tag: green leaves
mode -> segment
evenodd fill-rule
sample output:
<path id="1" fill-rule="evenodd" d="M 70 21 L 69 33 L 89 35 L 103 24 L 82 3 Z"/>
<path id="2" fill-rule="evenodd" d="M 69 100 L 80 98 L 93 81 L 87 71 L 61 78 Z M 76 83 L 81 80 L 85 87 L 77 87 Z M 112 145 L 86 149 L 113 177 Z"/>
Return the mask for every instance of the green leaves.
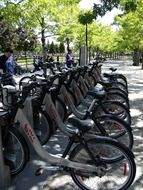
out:
<path id="1" fill-rule="evenodd" d="M 100 4 L 94 3 L 93 10 L 94 17 L 97 18 L 97 16 L 101 16 L 101 17 L 105 15 L 107 11 L 111 11 L 114 8 L 118 8 L 122 9 L 125 13 L 127 13 L 131 11 L 135 11 L 137 7 L 137 0 L 107 0 L 109 1 L 105 0 L 101 0 L 101 3 Z"/>
<path id="2" fill-rule="evenodd" d="M 91 24 L 93 21 L 94 17 L 92 12 L 90 11 L 86 11 L 88 12 L 82 12 L 79 14 L 79 18 L 78 19 L 79 23 L 84 24 L 82 25 Z"/>
<path id="3" fill-rule="evenodd" d="M 131 7 L 128 7 L 128 12 L 120 17 L 118 17 L 116 18 L 116 22 L 122 27 L 120 30 L 120 36 L 122 37 L 122 41 L 120 45 L 123 45 L 123 48 L 132 51 L 132 50 L 137 48 L 142 49 L 143 47 L 143 40 L 142 36 L 143 32 L 143 19 L 142 15 L 143 7 L 143 1 L 141 0 L 139 0 L 138 3 L 137 5 L 136 3 L 136 9 L 133 4 L 138 2 L 134 1 Z M 132 2 L 130 0 L 130 6 Z M 127 2 L 122 2 L 125 3 Z"/>

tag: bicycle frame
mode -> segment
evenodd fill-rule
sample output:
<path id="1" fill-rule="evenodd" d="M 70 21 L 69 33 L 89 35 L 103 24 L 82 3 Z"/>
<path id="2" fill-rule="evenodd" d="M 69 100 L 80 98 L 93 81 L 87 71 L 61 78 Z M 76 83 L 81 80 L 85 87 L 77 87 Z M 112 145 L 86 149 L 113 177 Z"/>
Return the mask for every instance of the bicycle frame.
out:
<path id="1" fill-rule="evenodd" d="M 71 84 L 71 88 L 72 88 L 75 94 L 76 98 L 76 101 L 77 99 L 78 103 L 81 103 L 87 107 L 89 107 L 90 106 L 92 101 L 90 102 L 84 99 L 84 98 L 78 86 L 77 85 L 76 81 L 74 80 L 72 80 Z M 83 89 L 84 87 L 83 91 L 86 92 L 87 92 L 84 86 Z"/>
<path id="2" fill-rule="evenodd" d="M 20 125 L 19 129 L 22 134 L 24 134 L 26 142 L 31 145 L 31 146 L 40 157 L 43 160 L 48 162 L 53 165 L 57 166 L 61 166 L 70 168 L 83 171 L 91 172 L 95 172 L 95 171 L 100 173 L 100 167 L 92 166 L 88 164 L 87 165 L 71 161 L 64 158 L 53 155 L 47 152 L 41 145 L 34 131 L 31 126 L 29 121 L 24 111 L 24 109 L 18 108 L 14 121 L 16 123 L 20 123 Z M 53 118 L 56 118 L 57 116 L 54 111 L 52 104 L 47 107 L 49 107 L 49 111 L 51 111 Z M 52 108 L 52 112 L 51 110 Z"/>
<path id="3" fill-rule="evenodd" d="M 87 111 L 86 112 L 82 112 L 78 111 L 73 103 L 71 98 L 68 92 L 67 91 L 65 86 L 63 85 L 62 84 L 60 91 L 61 94 L 63 94 L 63 98 L 66 104 L 70 110 L 74 115 L 80 119 L 85 120 L 83 119 L 87 119 L 87 113 L 90 113 L 92 110 L 96 102 L 95 98 L 91 103 Z"/>
<path id="4" fill-rule="evenodd" d="M 70 96 L 65 86 L 63 85 L 62 84 L 60 91 L 61 94 L 63 94 L 63 98 L 66 104 L 72 113 L 80 119 L 85 119 L 86 117 L 86 112 L 84 113 L 81 112 L 76 109 L 75 105 L 74 105 Z"/>

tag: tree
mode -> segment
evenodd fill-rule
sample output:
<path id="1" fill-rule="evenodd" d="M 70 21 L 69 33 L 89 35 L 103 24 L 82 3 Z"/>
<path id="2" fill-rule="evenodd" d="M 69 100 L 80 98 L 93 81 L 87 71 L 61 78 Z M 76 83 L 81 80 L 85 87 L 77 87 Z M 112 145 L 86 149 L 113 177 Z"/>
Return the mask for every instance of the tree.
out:
<path id="1" fill-rule="evenodd" d="M 55 46 L 53 40 L 52 43 L 50 45 L 49 49 L 49 53 L 54 54 L 55 52 Z"/>
<path id="2" fill-rule="evenodd" d="M 121 26 L 120 33 L 120 46 L 122 46 L 124 52 L 125 49 L 129 51 L 133 51 L 133 65 L 137 65 L 138 66 L 140 62 L 140 54 L 142 54 L 143 46 L 143 41 L 142 37 L 143 29 L 143 24 L 142 26 L 143 20 L 142 14 L 143 8 L 143 1 L 141 0 L 137 3 L 136 10 L 132 11 L 129 12 L 119 17 L 119 15 L 116 19 L 116 23 L 117 23 Z"/>
<path id="3" fill-rule="evenodd" d="M 1 27 L 0 34 L 0 49 L 3 50 L 7 47 L 12 47 L 13 49 L 15 41 L 16 34 L 15 36 L 14 30 L 13 28 L 8 26 L 5 21 L 3 17 L 0 17 L 0 29 Z"/>
<path id="4" fill-rule="evenodd" d="M 93 13 L 90 11 L 85 11 L 87 12 L 83 12 L 79 14 L 79 16 L 78 20 L 80 24 L 85 25 L 85 34 L 86 40 L 85 38 L 86 44 L 87 49 L 88 47 L 88 24 L 91 24 L 93 21 Z"/>
<path id="5" fill-rule="evenodd" d="M 35 47 L 37 42 L 36 37 L 35 33 L 34 35 L 34 30 L 28 29 L 25 27 L 24 26 L 24 21 L 21 20 L 22 16 L 20 3 L 24 2 L 22 1 L 17 1 L 18 4 L 14 4 L 14 1 L 6 0 L 4 0 L 1 7 L 0 17 L 1 27 L 5 30 L 1 30 L 1 46 L 10 46 L 18 51 L 25 51 L 25 49 L 28 50 L 32 51 Z"/>
<path id="6" fill-rule="evenodd" d="M 41 39 L 43 50 L 43 57 L 45 57 L 45 33 L 50 30 L 50 31 L 55 32 L 55 27 L 57 26 L 48 26 L 49 21 L 51 22 L 55 21 L 56 22 L 59 14 L 56 14 L 60 12 L 61 13 L 63 9 L 65 9 L 70 5 L 74 5 L 78 3 L 80 1 L 76 0 L 52 0 L 54 1 L 46 0 L 30 0 L 32 1 L 28 1 L 25 6 L 26 14 L 26 18 L 30 24 L 31 25 L 32 23 L 34 27 L 35 24 L 36 28 L 38 25 L 41 32 Z M 29 16 L 29 20 L 28 18 Z"/>
<path id="7" fill-rule="evenodd" d="M 35 47 L 36 49 L 37 41 L 37 37 L 34 33 L 33 35 L 33 30 L 25 30 L 21 28 L 18 28 L 16 31 L 17 38 L 17 42 L 16 47 L 17 51 L 23 51 L 25 52 L 30 51 L 34 51 Z"/>
<path id="8" fill-rule="evenodd" d="M 123 48 L 122 51 L 127 50 L 133 51 L 133 64 L 135 65 L 139 65 L 140 55 L 139 57 L 140 51 L 140 50 L 142 47 L 142 40 L 141 36 L 142 30 L 142 22 L 140 18 L 139 18 L 142 14 L 143 9 L 142 11 L 143 4 L 142 0 L 111 0 L 105 1 L 107 0 L 101 0 L 101 4 L 94 4 L 93 11 L 95 17 L 96 19 L 97 15 L 102 16 L 108 11 L 110 11 L 114 8 L 118 8 L 122 9 L 123 12 L 122 15 L 120 15 L 116 21 L 122 28 L 120 31 L 120 37 L 118 38 L 118 42 L 117 42 L 119 46 L 118 48 L 121 49 L 121 47 Z M 137 11 L 138 13 L 139 9 L 141 10 L 139 15 L 137 17 Z M 117 21 L 118 19 L 118 23 Z"/>
<path id="9" fill-rule="evenodd" d="M 96 19 L 98 15 L 99 16 L 103 16 L 105 15 L 107 11 L 111 11 L 114 8 L 119 8 L 123 10 L 125 14 L 126 13 L 131 12 L 131 11 L 135 11 L 137 6 L 137 0 L 107 0 L 109 1 L 105 0 L 100 0 L 101 3 L 100 4 L 94 3 L 93 10 L 93 14 Z"/>
<path id="10" fill-rule="evenodd" d="M 59 48 L 58 44 L 55 44 L 54 47 L 56 55 L 57 54 L 59 53 Z"/>
<path id="11" fill-rule="evenodd" d="M 61 54 L 65 53 L 65 47 L 63 42 L 60 42 L 59 49 L 59 53 Z"/>

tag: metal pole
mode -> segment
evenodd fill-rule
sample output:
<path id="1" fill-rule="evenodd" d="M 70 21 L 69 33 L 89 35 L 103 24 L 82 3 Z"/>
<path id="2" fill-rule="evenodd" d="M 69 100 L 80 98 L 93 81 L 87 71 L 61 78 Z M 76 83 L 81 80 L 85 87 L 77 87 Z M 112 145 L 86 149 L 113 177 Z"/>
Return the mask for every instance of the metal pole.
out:
<path id="1" fill-rule="evenodd" d="M 86 22 L 86 66 L 88 63 L 88 24 Z"/>
<path id="2" fill-rule="evenodd" d="M 86 47 L 88 47 L 88 24 L 86 22 Z"/>
<path id="3" fill-rule="evenodd" d="M 3 154 L 2 147 L 2 139 L 1 130 L 1 126 L 0 128 L 0 189 L 5 190 L 10 186 L 10 178 L 9 167 L 4 164 Z"/>

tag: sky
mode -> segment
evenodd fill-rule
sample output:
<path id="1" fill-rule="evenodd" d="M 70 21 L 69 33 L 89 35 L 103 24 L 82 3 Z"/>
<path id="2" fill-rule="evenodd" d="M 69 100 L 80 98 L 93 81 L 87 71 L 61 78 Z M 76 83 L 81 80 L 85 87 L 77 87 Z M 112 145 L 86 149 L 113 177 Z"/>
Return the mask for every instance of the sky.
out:
<path id="1" fill-rule="evenodd" d="M 98 18 L 99 21 L 104 24 L 109 25 L 112 23 L 113 23 L 114 19 L 115 16 L 119 13 L 120 13 L 122 12 L 115 8 L 110 12 L 106 13 L 106 15 L 101 18 Z M 100 0 L 82 0 L 80 3 L 80 7 L 83 9 L 88 9 L 92 8 L 94 3 L 100 3 Z"/>

